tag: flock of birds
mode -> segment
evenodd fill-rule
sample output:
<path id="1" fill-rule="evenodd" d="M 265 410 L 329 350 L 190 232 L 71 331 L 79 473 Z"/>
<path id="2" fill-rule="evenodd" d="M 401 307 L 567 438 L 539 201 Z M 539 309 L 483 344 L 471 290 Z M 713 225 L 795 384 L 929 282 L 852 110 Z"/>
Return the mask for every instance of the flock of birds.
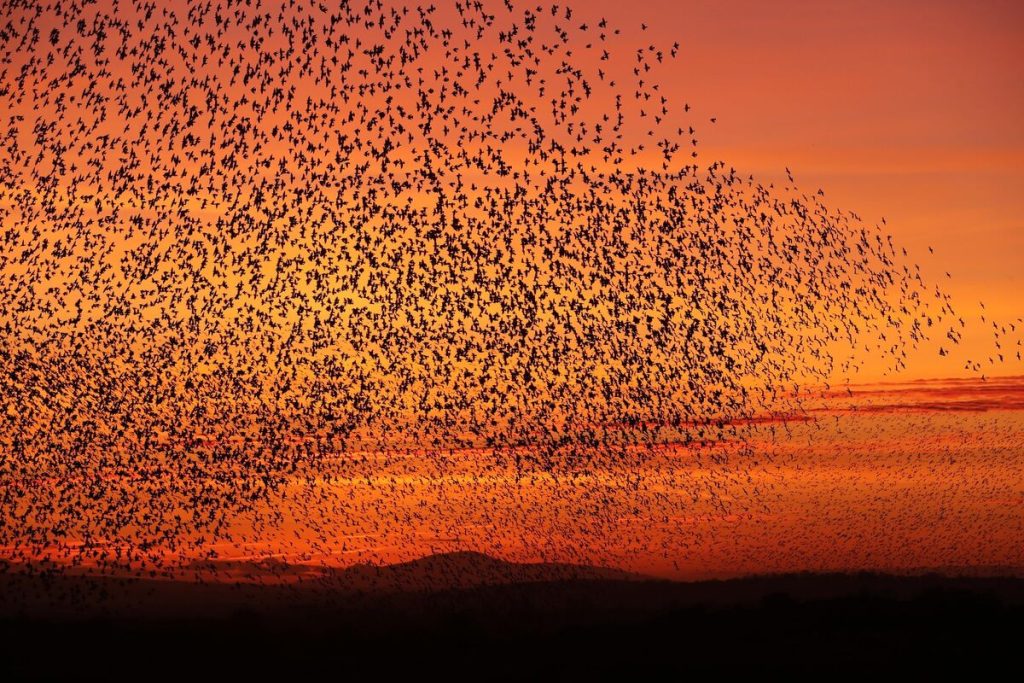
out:
<path id="1" fill-rule="evenodd" d="M 660 87 L 657 76 L 679 56 L 680 44 L 630 46 L 631 37 L 605 20 L 581 18 L 569 5 L 459 0 L 432 5 L 378 0 L 194 0 L 13 0 L 0 14 L 0 547 L 14 565 L 166 567 L 212 553 L 217 542 L 261 539 L 279 525 L 288 504 L 334 521 L 370 518 L 376 528 L 410 523 L 388 509 L 386 487 L 370 507 L 350 490 L 388 470 L 392 489 L 414 470 L 467 486 L 487 472 L 505 472 L 512 483 L 602 480 L 627 499 L 668 443 L 705 459 L 686 499 L 716 500 L 715 476 L 741 478 L 758 454 L 741 446 L 751 430 L 801 413 L 806 398 L 868 358 L 902 368 L 912 348 L 930 338 L 955 346 L 966 327 L 942 289 L 928 283 L 884 229 L 825 206 L 822 193 L 758 182 L 721 162 L 700 163 L 692 107 Z M 999 360 L 1011 361 L 1017 326 L 993 324 Z M 597 499 L 577 525 L 600 528 L 606 506 Z"/>

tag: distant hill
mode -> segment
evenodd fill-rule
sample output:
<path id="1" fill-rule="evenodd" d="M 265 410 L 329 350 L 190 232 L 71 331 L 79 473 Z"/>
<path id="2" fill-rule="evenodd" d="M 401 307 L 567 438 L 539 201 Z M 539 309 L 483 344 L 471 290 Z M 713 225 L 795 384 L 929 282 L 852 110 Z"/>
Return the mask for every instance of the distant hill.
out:
<path id="1" fill-rule="evenodd" d="M 286 562 L 274 558 L 259 560 L 208 560 L 194 561 L 182 567 L 183 578 L 193 577 L 202 580 L 231 580 L 271 583 L 277 580 L 307 579 L 339 592 L 376 593 L 432 592 L 489 585 L 584 580 L 608 580 L 623 581 L 654 580 L 650 577 L 612 568 L 562 563 L 523 563 L 509 562 L 479 552 L 459 551 L 431 555 L 405 562 L 388 565 L 360 564 L 345 568 L 337 568 Z"/>
<path id="2" fill-rule="evenodd" d="M 326 578 L 332 586 L 342 590 L 357 590 L 361 592 L 431 592 L 497 585 L 569 581 L 630 581 L 651 580 L 650 577 L 610 568 L 560 563 L 513 563 L 475 552 L 452 552 L 427 556 L 407 562 L 384 566 L 360 565 L 327 573 Z"/>

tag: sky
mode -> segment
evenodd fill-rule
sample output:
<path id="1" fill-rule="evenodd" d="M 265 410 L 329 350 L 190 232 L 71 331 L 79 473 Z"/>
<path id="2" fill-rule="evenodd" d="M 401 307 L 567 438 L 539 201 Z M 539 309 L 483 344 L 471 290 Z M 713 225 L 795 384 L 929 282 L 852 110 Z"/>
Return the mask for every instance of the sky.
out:
<path id="1" fill-rule="evenodd" d="M 952 293 L 961 311 L 980 316 L 982 300 L 990 314 L 1012 321 L 1024 315 L 1024 6 L 1011 0 L 955 1 L 743 0 L 600 2 L 589 3 L 585 12 L 606 15 L 627 27 L 646 17 L 651 40 L 681 42 L 677 73 L 662 76 L 675 81 L 699 112 L 718 121 L 699 130 L 703 152 L 763 178 L 783 182 L 787 166 L 801 187 L 824 190 L 829 204 L 854 211 L 872 223 L 885 217 L 889 230 L 931 278 Z M 908 365 L 905 377 L 954 376 L 964 373 L 950 361 L 932 352 L 919 354 Z M 968 335 L 963 346 L 988 350 L 988 338 Z"/>
<path id="2" fill-rule="evenodd" d="M 680 43 L 679 58 L 655 68 L 662 90 L 690 107 L 702 165 L 717 159 L 762 181 L 824 192 L 827 205 L 857 212 L 870 226 L 881 221 L 929 282 L 941 285 L 970 324 L 958 352 L 941 357 L 933 343 L 911 355 L 901 382 L 966 376 L 967 382 L 855 388 L 858 407 L 834 405 L 790 426 L 768 420 L 751 431 L 752 451 L 729 443 L 691 450 L 677 442 L 646 454 L 652 459 L 561 479 L 557 473 L 511 471 L 470 448 L 454 449 L 442 463 L 414 449 L 334 454 L 300 463 L 315 475 L 250 519 L 229 520 L 237 541 L 217 541 L 229 556 L 335 562 L 401 560 L 439 550 L 473 549 L 521 560 L 589 561 L 686 578 L 769 571 L 1024 565 L 1020 552 L 1024 507 L 1020 459 L 1023 363 L 1013 361 L 968 372 L 963 358 L 983 360 L 994 354 L 990 322 L 1024 321 L 1024 5 L 1015 2 L 595 1 L 578 3 L 573 23 L 597 24 L 604 16 L 637 45 Z M 230 502 L 238 483 L 229 477 L 165 484 L 164 453 L 201 462 L 193 472 L 222 474 L 216 448 L 244 441 L 271 421 L 247 403 L 273 404 L 263 395 L 240 395 L 231 373 L 244 368 L 261 382 L 292 362 L 281 350 L 300 303 L 319 308 L 323 294 L 356 271 L 352 292 L 369 290 L 363 242 L 346 243 L 322 262 L 290 258 L 317 244 L 319 224 L 307 231 L 298 202 L 274 224 L 282 243 L 268 253 L 266 234 L 240 229 L 233 245 L 216 227 L 194 272 L 167 256 L 161 263 L 135 244 L 117 244 L 117 217 L 96 232 L 98 245 L 113 244 L 103 257 L 130 270 L 141 303 L 124 317 L 156 330 L 168 312 L 186 317 L 185 297 L 202 274 L 209 290 L 246 292 L 238 301 L 208 300 L 201 321 L 230 352 L 269 349 L 255 371 L 225 352 L 170 349 L 170 366 L 189 369 L 187 393 L 198 408 L 185 418 L 218 431 L 192 435 L 192 423 L 171 425 L 187 437 L 169 445 L 168 435 L 145 430 L 186 414 L 187 399 L 150 406 L 152 372 L 123 385 L 136 400 L 106 403 L 120 378 L 83 376 L 84 394 L 112 416 L 104 427 L 145 452 L 138 461 L 102 444 L 67 372 L 60 344 L 44 344 L 45 361 L 13 393 L 48 417 L 26 432 L 48 441 L 45 461 L 5 464 L 5 476 L 44 490 L 53 480 L 96 496 L 90 515 L 105 504 L 133 519 L 165 494 L 184 510 L 195 491 Z M 327 97 L 302 75 L 299 114 L 238 109 L 256 130 L 298 122 L 296 135 L 228 154 L 214 144 L 200 116 L 194 131 L 221 170 L 237 162 L 241 173 L 207 174 L 173 141 L 185 133 L 157 115 L 152 128 L 139 117 L 111 118 L 73 141 L 82 157 L 115 172 L 131 150 L 143 165 L 198 190 L 180 199 L 176 219 L 204 227 L 239 206 L 257 216 L 249 188 L 229 185 L 263 176 L 290 188 L 310 182 L 270 162 L 309 151 L 309 168 L 326 169 L 334 130 L 301 118 L 304 97 Z M 439 287 L 411 305 L 435 313 L 417 332 L 424 347 L 446 340 L 437 328 L 487 319 L 475 308 L 454 311 L 437 305 Z M 277 326 L 264 338 L 245 334 L 239 310 L 249 294 Z M 475 365 L 427 378 L 441 394 L 466 396 Z M 348 339 L 329 340 L 358 361 L 414 357 L 415 338 L 403 349 L 350 349 Z M 70 290 L 87 271 L 73 253 L 54 258 L 53 279 Z M 100 304 L 84 316 L 109 314 L 115 295 L 98 277 L 78 290 L 98 291 Z M 857 383 L 884 379 L 889 358 L 869 353 Z M 373 396 L 400 393 L 415 421 L 427 399 L 396 383 Z M 75 77 L 48 88 L 37 83 L 22 107 L 56 99 Z M 60 332 L 74 326 L 68 301 L 44 312 Z M 369 327 L 384 304 L 359 300 L 349 313 Z M 30 285 L 46 294 L 34 300 L 15 287 L 4 294 L 36 305 L 59 290 L 38 279 Z M 91 146 L 89 140 L 123 134 L 132 142 L 112 151 Z M 61 400 L 37 399 L 30 378 L 44 376 Z M 402 421 L 370 423 L 382 440 L 404 434 Z M 83 434 L 88 447 L 65 459 L 59 440 Z M 27 153 L 22 164 L 48 183 L 50 169 Z M 30 266 L 0 259 L 15 286 Z M 103 526 L 87 515 L 70 521 L 72 547 L 79 527 Z M 39 260 L 39 234 L 15 239 Z M 112 209 L 71 197 L 84 216 Z M 577 57 L 596 70 L 599 51 L 579 48 Z M 338 190 L 336 168 L 322 175 L 327 194 Z M 139 462 L 159 473 L 135 484 Z M 103 349 L 109 358 L 132 357 L 135 349 Z M 288 217 L 303 237 L 286 245 Z M 128 95 L 152 112 L 151 93 Z M 167 56 L 176 77 L 192 67 Z M 131 73 L 127 65 L 115 63 L 107 79 Z M 184 538 L 199 553 L 218 545 Z M 236 96 L 254 85 L 233 82 L 226 89 Z M 1004 381 L 978 382 L 979 374 L 1012 376 Z M 525 387 L 529 380 L 502 378 L 502 386 Z M 137 200 L 144 203 L 152 190 L 139 181 Z M 26 304 L 16 315 L 32 320 L 38 311 Z M 89 107 L 78 100 L 61 123 Z M 224 62 L 214 82 L 228 78 L 232 65 Z M 400 234 L 416 250 L 428 240 Z M 36 132 L 28 121 L 19 132 L 28 141 Z M 381 94 L 360 101 L 380 110 Z M 138 281 L 172 283 L 144 291 Z M 193 83 L 181 87 L 186 96 L 202 90 Z M 587 107 L 609 106 L 599 94 Z M 256 274 L 245 289 L 240 273 Z M 203 186 L 210 174 L 225 184 Z M 33 416 L 8 416 L 26 426 Z M 77 369 L 92 373 L 88 356 Z"/>

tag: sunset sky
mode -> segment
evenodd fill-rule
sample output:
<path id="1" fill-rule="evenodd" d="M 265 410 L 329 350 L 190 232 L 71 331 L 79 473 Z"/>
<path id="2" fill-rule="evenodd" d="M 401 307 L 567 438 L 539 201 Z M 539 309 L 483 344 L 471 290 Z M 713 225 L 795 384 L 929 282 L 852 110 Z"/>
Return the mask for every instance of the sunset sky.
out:
<path id="1" fill-rule="evenodd" d="M 27 57 L 12 46 L 27 24 L 11 24 L 0 112 L 7 148 L 19 153 L 3 168 L 0 208 L 16 227 L 5 232 L 11 255 L 0 255 L 0 322 L 14 350 L 2 358 L 0 473 L 11 501 L 1 544 L 13 555 L 109 558 L 106 548 L 141 549 L 162 557 L 200 556 L 334 563 L 405 560 L 428 552 L 467 548 L 521 560 L 594 561 L 682 579 L 784 570 L 1024 566 L 1024 4 L 1009 1 L 595 0 L 577 4 L 572 26 L 607 19 L 626 45 L 612 60 L 574 33 L 568 46 L 575 64 L 631 91 L 636 48 L 680 44 L 679 56 L 640 74 L 628 112 L 656 84 L 695 129 L 700 165 L 719 160 L 780 192 L 813 194 L 820 188 L 827 207 L 856 212 L 868 226 L 884 223 L 925 278 L 906 289 L 905 323 L 923 312 L 913 297 L 939 286 L 967 323 L 962 344 L 939 355 L 950 320 L 892 376 L 889 340 L 860 350 L 861 372 L 827 376 L 817 342 L 834 332 L 843 338 L 830 297 L 851 283 L 827 282 L 824 296 L 810 282 L 835 271 L 852 277 L 859 291 L 865 270 L 834 268 L 848 253 L 797 233 L 793 253 L 832 254 L 786 276 L 777 317 L 754 300 L 776 284 L 738 276 L 724 255 L 749 254 L 727 210 L 723 230 L 705 243 L 698 220 L 675 231 L 677 244 L 641 220 L 580 230 L 569 200 L 547 215 L 553 190 L 536 180 L 559 166 L 510 135 L 508 160 L 533 166 L 532 203 L 481 203 L 462 214 L 450 208 L 465 199 L 461 171 L 432 186 L 436 128 L 444 127 L 448 153 L 471 151 L 496 139 L 462 133 L 485 117 L 500 86 L 480 89 L 459 124 L 429 115 L 433 131 L 417 130 L 384 89 L 342 101 L 327 88 L 357 80 L 352 71 L 325 86 L 314 69 L 287 71 L 295 104 L 258 108 L 277 97 L 277 79 L 305 56 L 282 52 L 282 31 L 233 62 L 250 38 L 237 25 L 161 52 L 159 69 L 131 61 L 153 47 L 148 35 L 111 32 L 87 41 L 43 12 L 40 57 L 23 93 L 14 75 Z M 791 422 L 743 410 L 789 409 L 804 364 L 817 392 Z M 494 166 L 466 172 L 476 199 L 511 184 Z M 610 109 L 615 92 L 610 85 L 579 106 L 590 122 Z M 659 416 L 686 408 L 711 409 L 670 432 Z M 235 496 L 242 488 L 258 500 L 261 483 L 278 476 L 282 486 L 261 507 Z M 537 67 L 556 92 L 566 72 L 557 60 Z M 598 175 L 617 172 L 596 150 L 579 157 Z M 645 141 L 649 118 L 627 129 L 623 148 Z M 304 19 L 320 41 L 324 10 L 311 5 Z M 517 124 L 507 110 L 485 127 L 488 136 Z M 744 206 L 753 185 L 730 186 L 725 199 Z M 652 144 L 622 165 L 662 162 Z M 898 271 L 869 249 L 867 273 Z M 418 116 L 417 85 L 394 96 Z M 53 547 L 19 543 L 19 523 Z M 71 74 L 59 60 L 84 53 L 82 71 Z M 126 537 L 84 539 L 94 528 L 124 531 Z M 630 217 L 651 208 L 621 192 Z M 439 21 L 452 20 L 454 4 L 437 0 Z M 682 244 L 673 258 L 692 256 L 688 267 L 658 250 Z M 684 164 L 690 161 L 689 135 L 679 128 Z M 112 60 L 118 40 L 139 50 Z M 146 83 L 121 96 L 110 83 Z M 493 460 L 479 443 L 498 433 Z M 443 72 L 443 93 L 464 84 Z M 419 223 L 394 207 L 420 207 Z M 356 52 L 356 73 L 373 51 Z M 538 43 L 552 39 L 551 26 L 538 30 Z M 417 135 L 387 128 L 404 121 Z"/>
<path id="2" fill-rule="evenodd" d="M 681 41 L 682 57 L 675 79 L 700 113 L 718 118 L 715 125 L 702 127 L 703 151 L 763 177 L 784 181 L 788 166 L 801 188 L 824 189 L 829 203 L 858 212 L 868 222 L 886 217 L 888 228 L 929 276 L 953 293 L 959 309 L 978 316 L 982 300 L 991 314 L 1009 321 L 1024 316 L 1024 7 L 1012 0 L 984 0 L 980 2 L 853 0 L 703 1 L 645 0 L 633 3 L 603 2 L 586 3 L 627 26 L 646 16 L 652 38 Z M 921 353 L 909 365 L 906 376 L 959 376 L 962 370 L 934 353 Z M 964 346 L 990 347 L 988 338 L 966 338 Z M 1024 367 L 1002 370 L 1019 374 Z"/>

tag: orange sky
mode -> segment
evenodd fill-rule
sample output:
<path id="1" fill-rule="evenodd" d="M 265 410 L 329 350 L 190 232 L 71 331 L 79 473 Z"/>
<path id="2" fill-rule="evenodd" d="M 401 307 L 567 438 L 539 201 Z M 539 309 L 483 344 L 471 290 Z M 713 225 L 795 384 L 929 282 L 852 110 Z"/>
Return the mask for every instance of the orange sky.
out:
<path id="1" fill-rule="evenodd" d="M 911 357 L 904 379 L 965 375 L 963 357 L 984 358 L 992 353 L 992 336 L 978 319 L 983 299 L 987 315 L 1008 322 L 1024 317 L 1024 96 L 1024 5 L 1011 2 L 812 2 L 637 0 L 629 3 L 596 0 L 579 3 L 574 24 L 606 17 L 638 43 L 682 44 L 679 59 L 661 66 L 655 77 L 676 106 L 688 101 L 704 165 L 718 158 L 744 173 L 785 185 L 787 166 L 807 192 L 822 188 L 829 206 L 856 211 L 871 225 L 886 216 L 887 229 L 921 266 L 927 279 L 952 293 L 957 310 L 971 321 L 962 349 L 944 359 L 930 346 Z M 814 422 L 798 425 L 794 442 L 764 444 L 765 451 L 796 449 L 755 467 L 741 456 L 720 468 L 694 462 L 684 448 L 670 454 L 663 470 L 650 469 L 641 495 L 620 472 L 600 472 L 592 480 L 521 482 L 508 471 L 462 471 L 463 462 L 439 476 L 430 460 L 378 452 L 364 479 L 330 483 L 282 504 L 287 521 L 271 532 L 258 554 L 303 553 L 319 533 L 337 553 L 365 553 L 373 559 L 403 559 L 430 551 L 466 547 L 528 559 L 588 560 L 689 577 L 772 570 L 934 566 L 945 563 L 1021 564 L 1018 540 L 1024 520 L 1018 464 L 1021 404 L 975 406 L 963 421 L 958 408 L 914 406 L 912 418 L 891 410 L 849 418 L 845 431 Z M 145 148 L 143 165 L 158 162 L 182 174 L 198 165 L 170 162 Z M 1024 374 L 1024 364 L 1013 361 L 983 372 L 1006 375 Z M 722 487 L 717 494 L 735 505 L 722 511 L 719 498 L 704 496 L 706 486 Z M 857 381 L 876 379 L 883 371 L 869 362 Z M 976 382 L 957 391 L 972 398 L 988 390 Z M 679 567 L 657 543 L 677 544 Z M 695 490 L 692 514 L 678 516 Z M 302 496 L 325 495 L 329 503 L 309 503 Z M 314 298 L 316 287 L 309 284 L 301 299 Z M 226 316 L 210 324 L 236 327 Z M 116 134 L 122 122 L 112 119 L 106 123 Z M 259 158 L 240 155 L 243 166 Z M 286 176 L 268 165 L 265 174 Z M 586 523 L 588 510 L 601 521 Z"/>
<path id="2" fill-rule="evenodd" d="M 784 182 L 787 165 L 802 188 L 825 189 L 828 203 L 858 212 L 867 222 L 886 217 L 888 228 L 933 281 L 942 282 L 963 312 L 978 314 L 981 299 L 990 313 L 1010 321 L 1024 315 L 1024 4 L 1010 0 L 955 1 L 749 0 L 645 0 L 628 3 L 594 0 L 593 11 L 628 27 L 648 18 L 650 39 L 682 43 L 676 81 L 698 112 L 718 120 L 698 131 L 705 157 L 719 157 L 762 178 Z M 948 376 L 962 373 L 951 361 L 929 351 L 910 361 L 906 377 Z M 989 338 L 968 335 L 963 346 L 990 349 Z"/>

